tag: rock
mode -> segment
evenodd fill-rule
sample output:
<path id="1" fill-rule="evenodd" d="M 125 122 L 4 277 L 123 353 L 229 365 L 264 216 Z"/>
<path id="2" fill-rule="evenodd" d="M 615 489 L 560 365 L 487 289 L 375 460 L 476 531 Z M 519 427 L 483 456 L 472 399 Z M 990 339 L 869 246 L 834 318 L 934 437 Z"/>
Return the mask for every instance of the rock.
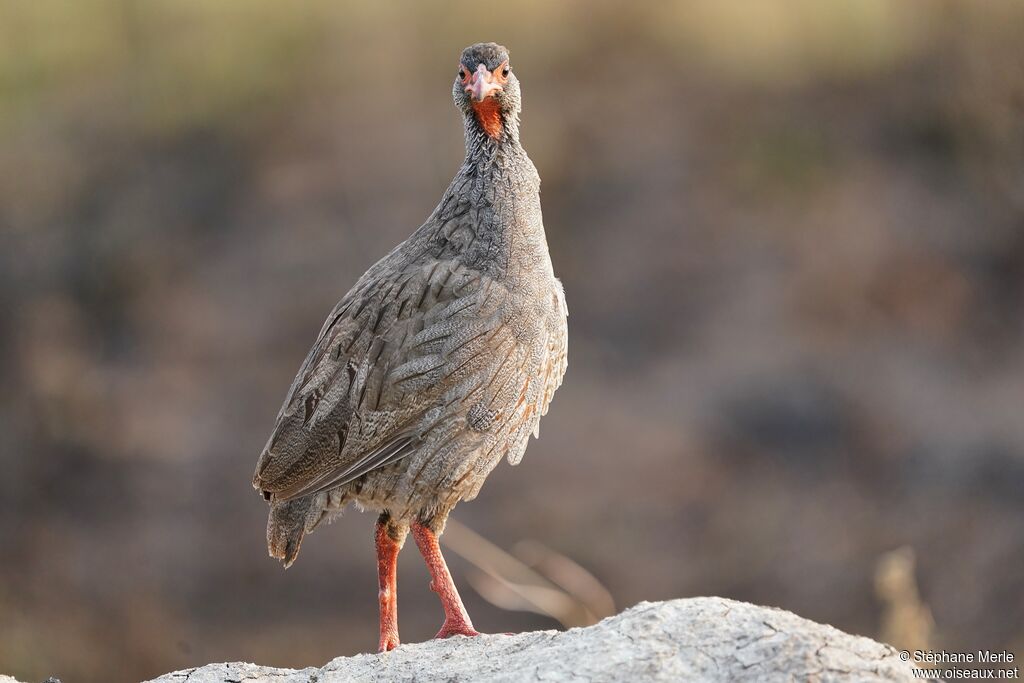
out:
<path id="1" fill-rule="evenodd" d="M 340 683 L 344 681 L 591 681 L 869 681 L 914 681 L 911 664 L 902 662 L 895 648 L 798 617 L 790 612 L 718 598 L 692 598 L 659 603 L 642 603 L 592 627 L 472 638 L 459 637 L 416 644 L 404 644 L 390 653 L 338 657 L 323 667 L 298 670 L 268 668 L 246 663 L 214 664 L 167 674 L 150 683 Z"/>

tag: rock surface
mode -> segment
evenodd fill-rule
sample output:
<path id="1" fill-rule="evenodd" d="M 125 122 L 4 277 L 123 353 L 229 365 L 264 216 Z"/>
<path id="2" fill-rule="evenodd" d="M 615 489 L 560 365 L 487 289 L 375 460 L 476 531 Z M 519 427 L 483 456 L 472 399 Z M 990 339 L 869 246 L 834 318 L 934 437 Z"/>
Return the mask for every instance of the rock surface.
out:
<path id="1" fill-rule="evenodd" d="M 150 683 L 339 683 L 343 681 L 587 681 L 592 683 L 609 681 L 913 681 L 912 665 L 902 662 L 895 648 L 803 619 L 789 612 L 718 598 L 692 598 L 659 603 L 642 603 L 589 628 L 451 639 L 404 645 L 389 653 L 336 658 L 323 667 L 298 670 L 268 668 L 246 663 L 214 664 L 167 674 Z"/>

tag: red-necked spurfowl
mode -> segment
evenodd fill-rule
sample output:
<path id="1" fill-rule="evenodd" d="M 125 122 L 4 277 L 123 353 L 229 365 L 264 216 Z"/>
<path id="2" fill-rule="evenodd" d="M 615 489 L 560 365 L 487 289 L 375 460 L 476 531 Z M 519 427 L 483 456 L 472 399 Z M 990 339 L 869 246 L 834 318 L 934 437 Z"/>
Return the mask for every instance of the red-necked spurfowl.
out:
<path id="1" fill-rule="evenodd" d="M 271 505 L 267 533 L 270 554 L 289 565 L 296 559 L 304 535 L 350 502 L 379 513 L 376 538 L 379 577 L 380 651 L 397 647 L 396 558 L 410 528 L 432 576 L 431 586 L 441 599 L 446 621 L 437 636 L 476 635 L 439 549 L 438 539 L 455 504 L 475 498 L 485 479 L 504 455 L 513 466 L 519 462 L 566 370 L 567 311 L 562 286 L 553 273 L 542 220 L 538 174 L 519 141 L 520 88 L 505 47 L 484 42 L 464 49 L 454 77 L 453 98 L 465 121 L 465 160 L 431 215 L 411 236 L 368 270 L 332 310 L 292 384 L 252 480 Z"/>

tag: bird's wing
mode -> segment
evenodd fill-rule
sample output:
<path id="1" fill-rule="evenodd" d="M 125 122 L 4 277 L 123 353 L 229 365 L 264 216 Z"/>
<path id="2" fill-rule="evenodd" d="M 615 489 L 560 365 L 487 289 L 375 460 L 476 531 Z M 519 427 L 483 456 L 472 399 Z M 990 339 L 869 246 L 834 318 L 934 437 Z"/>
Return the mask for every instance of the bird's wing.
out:
<path id="1" fill-rule="evenodd" d="M 339 486 L 414 452 L 421 439 L 420 424 L 457 378 L 450 372 L 453 354 L 465 353 L 469 340 L 483 338 L 491 328 L 501 325 L 490 301 L 502 290 L 492 279 L 453 260 L 427 259 L 395 269 L 383 261 L 370 270 L 332 311 L 290 389 L 271 436 L 257 466 L 253 485 L 278 502 Z"/>

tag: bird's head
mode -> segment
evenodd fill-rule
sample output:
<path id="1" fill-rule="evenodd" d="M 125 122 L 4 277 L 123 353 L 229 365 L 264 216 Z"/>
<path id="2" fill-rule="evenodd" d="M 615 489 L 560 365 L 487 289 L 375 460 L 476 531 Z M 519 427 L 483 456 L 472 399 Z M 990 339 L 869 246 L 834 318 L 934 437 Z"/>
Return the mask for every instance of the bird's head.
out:
<path id="1" fill-rule="evenodd" d="M 509 123 L 515 121 L 520 111 L 520 92 L 518 82 L 510 67 L 508 49 L 495 43 L 478 43 L 468 47 L 462 52 L 457 69 L 453 90 L 454 102 L 467 116 L 471 115 L 486 134 L 496 139 L 501 137 Z"/>

